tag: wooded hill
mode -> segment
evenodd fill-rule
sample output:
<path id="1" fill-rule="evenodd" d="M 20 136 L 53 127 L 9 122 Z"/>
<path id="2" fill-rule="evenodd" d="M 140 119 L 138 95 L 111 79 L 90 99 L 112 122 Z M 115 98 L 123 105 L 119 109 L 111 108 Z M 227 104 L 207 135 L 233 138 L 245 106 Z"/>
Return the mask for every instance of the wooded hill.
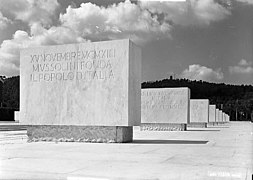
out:
<path id="1" fill-rule="evenodd" d="M 253 111 L 253 85 L 229 85 L 222 83 L 219 84 L 215 83 L 211 83 L 203 81 L 193 81 L 186 79 L 164 79 L 164 80 L 149 82 L 142 82 L 142 88 L 155 88 L 178 87 L 189 87 L 191 91 L 191 99 L 209 99 L 211 104 L 216 104 L 217 107 L 225 112 L 229 115 L 231 120 L 250 120 L 250 115 Z M 0 94 L 0 102 L 2 102 L 2 107 L 19 108 L 19 76 L 7 78 L 2 86 L 0 84 L 0 92 L 2 88 L 2 98 Z"/>
<path id="2" fill-rule="evenodd" d="M 142 88 L 155 88 L 178 87 L 186 87 L 190 88 L 191 92 L 191 99 L 209 99 L 211 104 L 215 104 L 218 108 L 222 110 L 229 115 L 231 120 L 250 120 L 251 113 L 253 113 L 253 85 L 230 85 L 222 83 L 219 84 L 215 83 L 211 83 L 203 81 L 193 81 L 186 79 L 164 79 L 164 80 L 149 82 L 142 82 Z"/>
<path id="3" fill-rule="evenodd" d="M 5 79 L 3 85 L 0 81 L 0 102 L 2 102 L 2 107 L 6 107 L 10 108 L 19 109 L 19 89 L 20 91 L 19 84 L 19 76 L 15 76 L 17 77 L 12 77 Z M 2 89 L 2 93 L 1 95 L 1 91 Z"/>

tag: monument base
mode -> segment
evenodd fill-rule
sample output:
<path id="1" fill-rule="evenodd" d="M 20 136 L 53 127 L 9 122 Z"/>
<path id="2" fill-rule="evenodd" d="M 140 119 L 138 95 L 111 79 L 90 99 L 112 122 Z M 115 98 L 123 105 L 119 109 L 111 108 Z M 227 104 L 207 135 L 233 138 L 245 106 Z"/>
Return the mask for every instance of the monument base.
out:
<path id="1" fill-rule="evenodd" d="M 224 122 L 218 122 L 218 125 L 224 125 Z"/>
<path id="2" fill-rule="evenodd" d="M 206 125 L 210 126 L 214 126 L 218 124 L 215 122 L 210 122 Z"/>
<path id="3" fill-rule="evenodd" d="M 195 122 L 197 123 L 191 123 L 187 124 L 187 127 L 200 128 L 207 128 L 207 123 L 201 123 Z"/>
<path id="4" fill-rule="evenodd" d="M 131 126 L 128 127 L 124 126 L 78 126 L 58 125 L 31 125 L 27 127 L 27 134 L 30 142 L 42 141 L 71 142 L 83 142 L 106 143 L 114 143 L 131 142 L 133 138 L 133 127 Z"/>
<path id="5" fill-rule="evenodd" d="M 147 131 L 145 130 L 150 131 L 186 131 L 186 124 L 180 124 L 164 123 L 142 123 L 140 127 L 141 132 L 142 131 Z"/>

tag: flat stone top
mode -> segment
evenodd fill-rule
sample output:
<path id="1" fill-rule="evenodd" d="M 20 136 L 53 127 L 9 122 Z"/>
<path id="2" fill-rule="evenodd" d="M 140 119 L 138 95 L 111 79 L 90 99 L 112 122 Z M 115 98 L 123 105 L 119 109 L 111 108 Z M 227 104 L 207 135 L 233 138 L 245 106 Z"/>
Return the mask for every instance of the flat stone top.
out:
<path id="1" fill-rule="evenodd" d="M 133 43 L 130 39 L 120 39 L 116 40 L 112 40 L 102 41 L 92 42 L 76 43 L 69 44 L 57 45 L 38 46 L 34 47 L 25 48 L 21 48 L 21 52 L 27 53 L 26 52 L 26 51 L 29 52 L 31 50 L 35 50 L 46 49 L 59 48 L 64 47 L 62 48 L 69 46 L 76 46 L 78 49 L 78 46 L 83 45 L 87 47 L 90 47 L 100 45 L 108 45 L 108 43 L 114 42 L 116 43 L 125 42 L 127 41 Z"/>
<path id="2" fill-rule="evenodd" d="M 209 99 L 190 99 L 190 101 L 199 102 L 209 102 Z"/>
<path id="3" fill-rule="evenodd" d="M 216 113 L 216 105 L 209 105 L 209 113 L 211 110 L 212 113 Z"/>
<path id="4" fill-rule="evenodd" d="M 116 180 L 120 179 L 129 180 L 148 180 L 157 179 L 161 180 L 176 179 L 203 179 L 212 180 L 214 179 L 251 180 L 252 168 L 252 161 L 253 153 L 252 148 L 253 138 L 252 134 L 253 124 L 249 122 L 231 122 L 224 125 L 211 127 L 205 129 L 189 128 L 189 131 L 181 132 L 154 132 L 140 131 L 138 127 L 134 127 L 134 142 L 125 144 L 69 143 L 40 142 L 34 143 L 26 143 L 26 138 L 25 131 L 16 131 L 0 132 L 0 158 L 1 178 L 6 179 L 77 179 Z"/>

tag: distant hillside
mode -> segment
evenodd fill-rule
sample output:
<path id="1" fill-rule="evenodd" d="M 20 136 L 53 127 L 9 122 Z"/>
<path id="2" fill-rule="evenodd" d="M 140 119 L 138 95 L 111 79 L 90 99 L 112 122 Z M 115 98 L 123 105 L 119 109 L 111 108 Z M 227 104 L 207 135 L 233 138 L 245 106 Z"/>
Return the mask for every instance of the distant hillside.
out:
<path id="1" fill-rule="evenodd" d="M 231 116 L 231 120 L 250 120 L 250 115 L 253 110 L 253 86 L 249 85 L 240 85 L 242 86 L 234 85 L 227 85 L 223 83 L 222 84 L 210 83 L 202 81 L 191 81 L 187 79 L 163 79 L 165 80 L 150 82 L 142 82 L 142 88 L 154 88 L 177 87 L 189 87 L 191 90 L 191 99 L 209 99 L 211 104 L 216 104 L 218 108 L 222 110 Z M 2 89 L 3 90 L 2 99 L 0 94 L 0 101 L 2 101 L 3 107 L 19 108 L 19 76 L 5 79 Z"/>
<path id="2" fill-rule="evenodd" d="M 231 116 L 231 120 L 250 120 L 250 115 L 253 110 L 253 86 L 249 85 L 227 85 L 223 83 L 219 84 L 202 81 L 193 81 L 186 79 L 164 79 L 164 80 L 149 82 L 142 82 L 142 88 L 155 88 L 178 87 L 189 87 L 191 90 L 191 99 L 209 99 L 211 104 L 216 104 L 217 107 L 225 112 Z"/>
<path id="3" fill-rule="evenodd" d="M 19 76 L 14 77 L 8 78 L 4 80 L 4 84 L 2 86 L 2 98 L 0 94 L 0 102 L 2 102 L 2 106 L 5 107 L 10 107 L 12 108 L 19 109 Z M 1 91 L 1 87 L 0 89 Z"/>

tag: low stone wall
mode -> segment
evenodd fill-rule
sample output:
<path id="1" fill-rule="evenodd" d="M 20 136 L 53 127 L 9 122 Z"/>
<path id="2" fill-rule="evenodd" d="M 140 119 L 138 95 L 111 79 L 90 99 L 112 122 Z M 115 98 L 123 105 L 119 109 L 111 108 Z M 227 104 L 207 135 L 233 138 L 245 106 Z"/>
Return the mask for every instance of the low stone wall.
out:
<path id="1" fill-rule="evenodd" d="M 215 126 L 219 124 L 216 122 L 210 122 L 206 125 L 209 126 Z"/>
<path id="2" fill-rule="evenodd" d="M 161 123 L 142 123 L 140 127 L 140 130 L 143 131 L 186 131 L 186 124 L 177 124 Z"/>
<path id="3" fill-rule="evenodd" d="M 27 134 L 30 142 L 43 141 L 48 141 L 71 142 L 83 142 L 110 143 L 114 143 L 131 142 L 133 138 L 133 129 L 132 127 L 112 126 L 77 126 L 57 125 L 31 125 L 27 127 Z"/>
<path id="4" fill-rule="evenodd" d="M 200 128 L 207 128 L 207 123 L 199 123 L 195 122 L 197 123 L 191 123 L 187 124 L 187 127 Z"/>

